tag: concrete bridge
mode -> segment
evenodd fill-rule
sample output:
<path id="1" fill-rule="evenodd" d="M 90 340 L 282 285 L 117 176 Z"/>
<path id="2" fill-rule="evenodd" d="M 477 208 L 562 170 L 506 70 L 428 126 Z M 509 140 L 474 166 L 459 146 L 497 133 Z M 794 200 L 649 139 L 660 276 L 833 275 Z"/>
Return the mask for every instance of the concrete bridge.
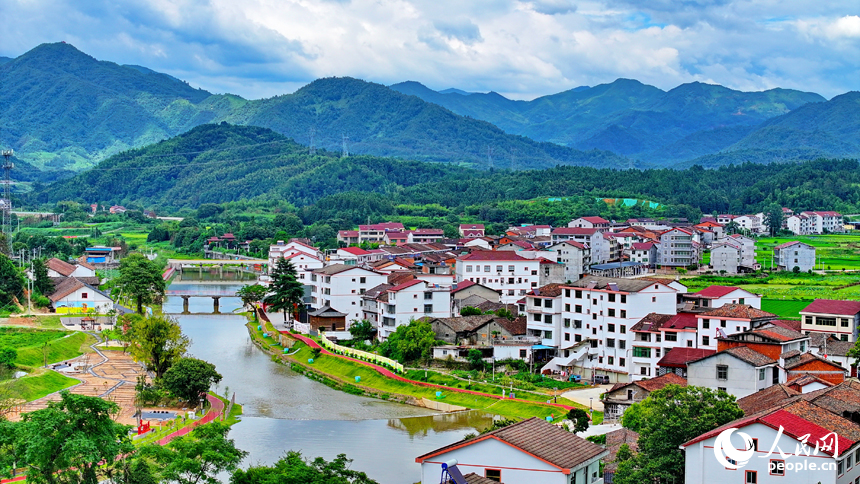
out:
<path id="1" fill-rule="evenodd" d="M 216 285 L 201 285 L 192 288 L 184 289 L 167 289 L 164 295 L 174 297 L 181 297 L 183 300 L 183 313 L 189 313 L 189 299 L 192 297 L 211 297 L 213 300 L 213 309 L 215 314 L 220 314 L 219 302 L 221 297 L 236 297 L 236 291 L 233 289 L 229 289 Z"/>
<path id="2" fill-rule="evenodd" d="M 265 272 L 265 266 L 269 261 L 265 259 L 255 259 L 243 258 L 245 259 L 229 260 L 203 259 L 168 259 L 168 267 L 173 268 L 181 274 L 184 270 L 192 270 L 196 268 L 201 275 L 204 267 L 219 267 L 219 274 L 223 276 L 223 268 L 226 266 L 237 267 L 244 270 L 260 274 Z"/>

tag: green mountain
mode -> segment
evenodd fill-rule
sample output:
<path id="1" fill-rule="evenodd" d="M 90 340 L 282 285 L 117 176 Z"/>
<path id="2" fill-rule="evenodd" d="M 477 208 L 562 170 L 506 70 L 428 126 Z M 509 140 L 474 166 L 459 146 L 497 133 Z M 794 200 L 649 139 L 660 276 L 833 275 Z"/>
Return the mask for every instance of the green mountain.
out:
<path id="1" fill-rule="evenodd" d="M 806 104 L 824 102 L 824 98 L 816 94 L 784 89 L 776 89 L 760 92 L 744 92 L 697 82 L 682 85 L 667 92 L 630 79 L 618 79 L 612 83 L 586 88 L 580 88 L 526 102 L 510 101 L 496 94 L 463 96 L 435 92 L 417 83 L 396 83 L 392 88 L 441 105 L 455 112 L 491 122 L 508 132 L 583 149 L 601 149 L 632 157 L 645 163 L 660 166 L 713 153 L 738 141 L 737 133 L 743 133 L 771 118 L 782 115 Z"/>
<path id="2" fill-rule="evenodd" d="M 315 129 L 314 145 L 338 151 L 345 143 L 349 152 L 486 166 L 497 164 L 510 167 L 512 155 L 518 168 L 546 167 L 561 164 L 604 166 L 626 166 L 627 161 L 617 155 L 595 151 L 586 152 L 507 134 L 489 123 L 459 116 L 436 105 L 391 90 L 383 86 L 349 78 L 320 79 L 292 94 L 252 102 L 233 95 L 216 95 L 194 88 L 175 78 L 138 66 L 125 66 L 97 60 L 64 43 L 42 45 L 0 67 L 4 89 L 0 94 L 0 121 L 6 129 L 1 132 L 0 142 L 15 149 L 28 163 L 46 170 L 81 170 L 113 154 L 166 139 L 205 123 L 227 121 L 232 123 L 268 127 L 310 145 L 310 130 Z"/>
<path id="3" fill-rule="evenodd" d="M 800 209 L 832 209 L 853 213 L 860 208 L 860 173 L 857 160 L 819 160 L 801 163 L 761 164 L 748 163 L 705 170 L 697 165 L 684 170 L 663 169 L 627 170 L 569 166 L 520 171 L 478 170 L 447 164 L 406 161 L 362 155 L 343 158 L 337 153 L 320 151 L 311 156 L 306 148 L 269 129 L 225 124 L 204 124 L 172 139 L 110 157 L 91 170 L 34 192 L 25 200 L 33 204 L 71 200 L 83 203 L 133 203 L 158 210 L 173 208 L 194 208 L 203 203 L 220 203 L 244 200 L 251 202 L 277 202 L 285 200 L 297 206 L 305 220 L 342 225 L 334 220 L 362 221 L 379 207 L 388 206 L 391 214 L 396 204 L 403 204 L 401 215 L 426 203 L 452 208 L 450 213 L 477 215 L 484 221 L 510 223 L 549 221 L 556 223 L 567 215 L 564 201 L 567 197 L 590 205 L 582 210 L 597 213 L 599 197 L 626 197 L 656 201 L 671 207 L 671 214 L 694 217 L 701 212 L 737 212 L 759 210 L 771 202 Z M 608 212 L 612 216 L 643 216 L 641 212 Z"/>

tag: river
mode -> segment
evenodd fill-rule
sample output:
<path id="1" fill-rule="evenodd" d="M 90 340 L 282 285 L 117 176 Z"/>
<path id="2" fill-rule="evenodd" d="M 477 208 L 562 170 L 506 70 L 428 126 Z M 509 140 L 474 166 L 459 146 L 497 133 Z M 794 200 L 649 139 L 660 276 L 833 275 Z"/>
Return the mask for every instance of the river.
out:
<path id="1" fill-rule="evenodd" d="M 164 312 L 173 314 L 179 321 L 185 334 L 191 338 L 190 355 L 214 363 L 223 378 L 216 391 L 222 395 L 227 391 L 236 393 L 237 402 L 243 405 L 243 420 L 233 427 L 230 434 L 238 447 L 251 454 L 242 465 L 271 464 L 289 450 L 301 451 L 306 458 L 320 456 L 329 460 L 341 453 L 354 460 L 351 468 L 363 471 L 381 484 L 410 484 L 420 481 L 420 466 L 414 462 L 415 457 L 458 440 L 466 434 L 489 425 L 489 417 L 478 412 L 436 415 L 425 409 L 343 393 L 306 378 L 277 363 L 253 344 L 247 332 L 244 316 L 228 314 L 242 305 L 238 298 L 220 298 L 221 315 L 201 314 L 212 311 L 212 299 L 203 297 L 190 299 L 189 314 L 182 315 L 182 298 L 168 298 L 163 305 Z M 188 284 L 198 284 L 187 279 L 170 285 L 172 290 Z"/>

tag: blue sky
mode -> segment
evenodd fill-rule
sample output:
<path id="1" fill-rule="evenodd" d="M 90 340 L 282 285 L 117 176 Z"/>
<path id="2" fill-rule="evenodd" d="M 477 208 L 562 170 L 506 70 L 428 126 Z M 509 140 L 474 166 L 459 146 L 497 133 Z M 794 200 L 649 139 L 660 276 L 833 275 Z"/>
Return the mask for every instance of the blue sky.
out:
<path id="1" fill-rule="evenodd" d="M 742 90 L 761 90 L 779 87 L 818 92 L 828 98 L 860 87 L 860 1 L 614 0 L 579 1 L 559 0 L 426 0 L 42 0 L 5 0 L 0 28 L 0 55 L 15 57 L 43 42 L 67 41 L 96 58 L 124 64 L 137 64 L 168 73 L 212 92 L 231 92 L 251 99 L 288 93 L 319 77 L 350 76 L 387 84 L 413 79 L 435 89 L 454 87 L 471 91 L 495 91 L 516 99 L 528 99 L 585 85 L 607 83 L 624 76 L 666 89 L 691 81 L 715 83 Z"/>

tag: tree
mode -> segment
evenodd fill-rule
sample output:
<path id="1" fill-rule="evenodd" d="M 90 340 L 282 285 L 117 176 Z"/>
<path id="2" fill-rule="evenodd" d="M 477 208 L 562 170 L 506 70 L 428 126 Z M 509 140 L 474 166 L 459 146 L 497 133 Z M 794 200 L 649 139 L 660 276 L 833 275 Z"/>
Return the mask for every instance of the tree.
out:
<path id="1" fill-rule="evenodd" d="M 24 414 L 22 421 L 12 428 L 13 439 L 10 443 L 18 466 L 29 468 L 27 482 L 40 484 L 69 483 L 96 484 L 100 481 L 99 474 L 103 465 L 112 466 L 118 457 L 134 449 L 128 438 L 128 426 L 115 423 L 110 416 L 119 410 L 118 404 L 100 398 L 74 394 L 63 390 L 60 401 L 49 402 L 47 408 Z"/>
<path id="2" fill-rule="evenodd" d="M 147 318 L 137 315 L 126 316 L 124 323 L 130 324 L 130 341 L 129 350 L 135 360 L 144 363 L 148 371 L 153 371 L 157 378 L 161 378 L 174 362 L 183 356 L 191 342 L 182 332 L 178 322 L 167 316 L 155 316 Z"/>
<path id="3" fill-rule="evenodd" d="M 350 326 L 349 331 L 353 340 L 358 341 L 366 341 L 372 339 L 376 331 L 376 330 L 371 322 L 367 320 L 360 320 L 362 321 L 355 322 Z"/>
<path id="4" fill-rule="evenodd" d="M 775 203 L 771 203 L 764 209 L 764 218 L 763 222 L 768 229 L 771 236 L 776 236 L 780 232 L 784 218 L 783 212 L 781 206 Z"/>
<path id="5" fill-rule="evenodd" d="M 652 392 L 647 399 L 630 407 L 622 416 L 622 425 L 641 434 L 638 442 L 639 450 L 637 454 L 620 465 L 615 475 L 615 480 L 618 484 L 683 482 L 684 470 L 684 454 L 678 450 L 680 445 L 695 437 L 743 416 L 743 412 L 736 403 L 734 397 L 723 391 L 716 391 L 706 388 L 691 386 L 668 385 L 662 389 Z M 628 412 L 634 409 L 633 414 L 628 419 Z"/>
<path id="6" fill-rule="evenodd" d="M 431 355 L 432 348 L 436 343 L 436 338 L 430 323 L 425 321 L 412 320 L 406 325 L 398 326 L 395 330 L 380 347 L 380 351 L 384 356 L 392 358 L 402 363 L 415 361 L 419 359 L 428 359 Z"/>
<path id="7" fill-rule="evenodd" d="M 345 454 L 340 454 L 330 462 L 318 457 L 311 461 L 302 458 L 301 453 L 296 451 L 288 451 L 286 455 L 271 466 L 253 466 L 246 470 L 238 470 L 234 472 L 230 480 L 230 484 L 374 484 L 379 484 L 362 472 L 349 469 L 349 464 L 353 461 L 346 458 Z"/>
<path id="8" fill-rule="evenodd" d="M 15 363 L 14 363 L 17 358 L 17 351 L 13 348 L 5 347 L 0 349 L 0 367 L 7 368 L 15 368 Z"/>
<path id="9" fill-rule="evenodd" d="M 7 256 L 0 254 L 0 307 L 5 306 L 12 303 L 22 296 L 24 287 L 23 284 L 23 277 L 12 261 Z"/>
<path id="10" fill-rule="evenodd" d="M 161 379 L 162 386 L 172 394 L 196 407 L 200 404 L 206 392 L 215 384 L 221 381 L 222 377 L 215 369 L 214 364 L 195 358 L 180 358 L 166 371 Z"/>
<path id="11" fill-rule="evenodd" d="M 575 433 L 582 432 L 588 429 L 590 420 L 588 414 L 584 409 L 578 408 L 574 408 L 569 411 L 566 417 L 574 423 L 573 429 L 571 431 Z"/>
<path id="12" fill-rule="evenodd" d="M 34 259 L 32 262 L 32 271 L 34 278 L 34 287 L 41 295 L 48 295 L 54 293 L 54 283 L 48 276 L 48 270 L 44 259 Z"/>
<path id="13" fill-rule="evenodd" d="M 304 287 L 297 279 L 296 270 L 292 262 L 284 258 L 279 258 L 276 263 L 274 270 L 271 272 L 270 295 L 263 301 L 277 311 L 283 311 L 284 315 L 284 322 L 287 323 L 287 315 L 288 311 L 296 310 L 301 303 L 304 295 Z"/>
<path id="14" fill-rule="evenodd" d="M 254 312 L 255 322 L 257 319 L 257 312 L 255 303 L 263 300 L 268 292 L 267 288 L 259 284 L 253 284 L 244 286 L 238 290 L 236 294 L 242 301 L 245 306 L 251 306 Z"/>
<path id="15" fill-rule="evenodd" d="M 212 422 L 205 425 L 197 426 L 190 434 L 175 439 L 165 446 L 149 445 L 139 450 L 140 458 L 150 460 L 156 465 L 161 482 L 175 482 L 181 484 L 221 484 L 216 476 L 220 473 L 235 470 L 248 452 L 237 449 L 233 440 L 226 438 L 230 427 L 220 422 Z"/>
<path id="16" fill-rule="evenodd" d="M 460 314 L 462 316 L 466 316 L 481 315 L 482 313 L 480 309 L 470 306 L 466 306 L 462 308 L 461 307 Z"/>
<path id="17" fill-rule="evenodd" d="M 129 255 L 120 261 L 119 276 L 115 281 L 116 290 L 136 301 L 137 312 L 142 314 L 142 307 L 144 303 L 149 304 L 153 303 L 164 296 L 166 284 L 157 265 L 141 254 L 135 253 Z"/>
<path id="18" fill-rule="evenodd" d="M 481 351 L 477 349 L 470 349 L 467 354 L 467 358 L 469 362 L 470 368 L 473 370 L 483 370 L 485 363 L 483 359 L 483 355 Z"/>

